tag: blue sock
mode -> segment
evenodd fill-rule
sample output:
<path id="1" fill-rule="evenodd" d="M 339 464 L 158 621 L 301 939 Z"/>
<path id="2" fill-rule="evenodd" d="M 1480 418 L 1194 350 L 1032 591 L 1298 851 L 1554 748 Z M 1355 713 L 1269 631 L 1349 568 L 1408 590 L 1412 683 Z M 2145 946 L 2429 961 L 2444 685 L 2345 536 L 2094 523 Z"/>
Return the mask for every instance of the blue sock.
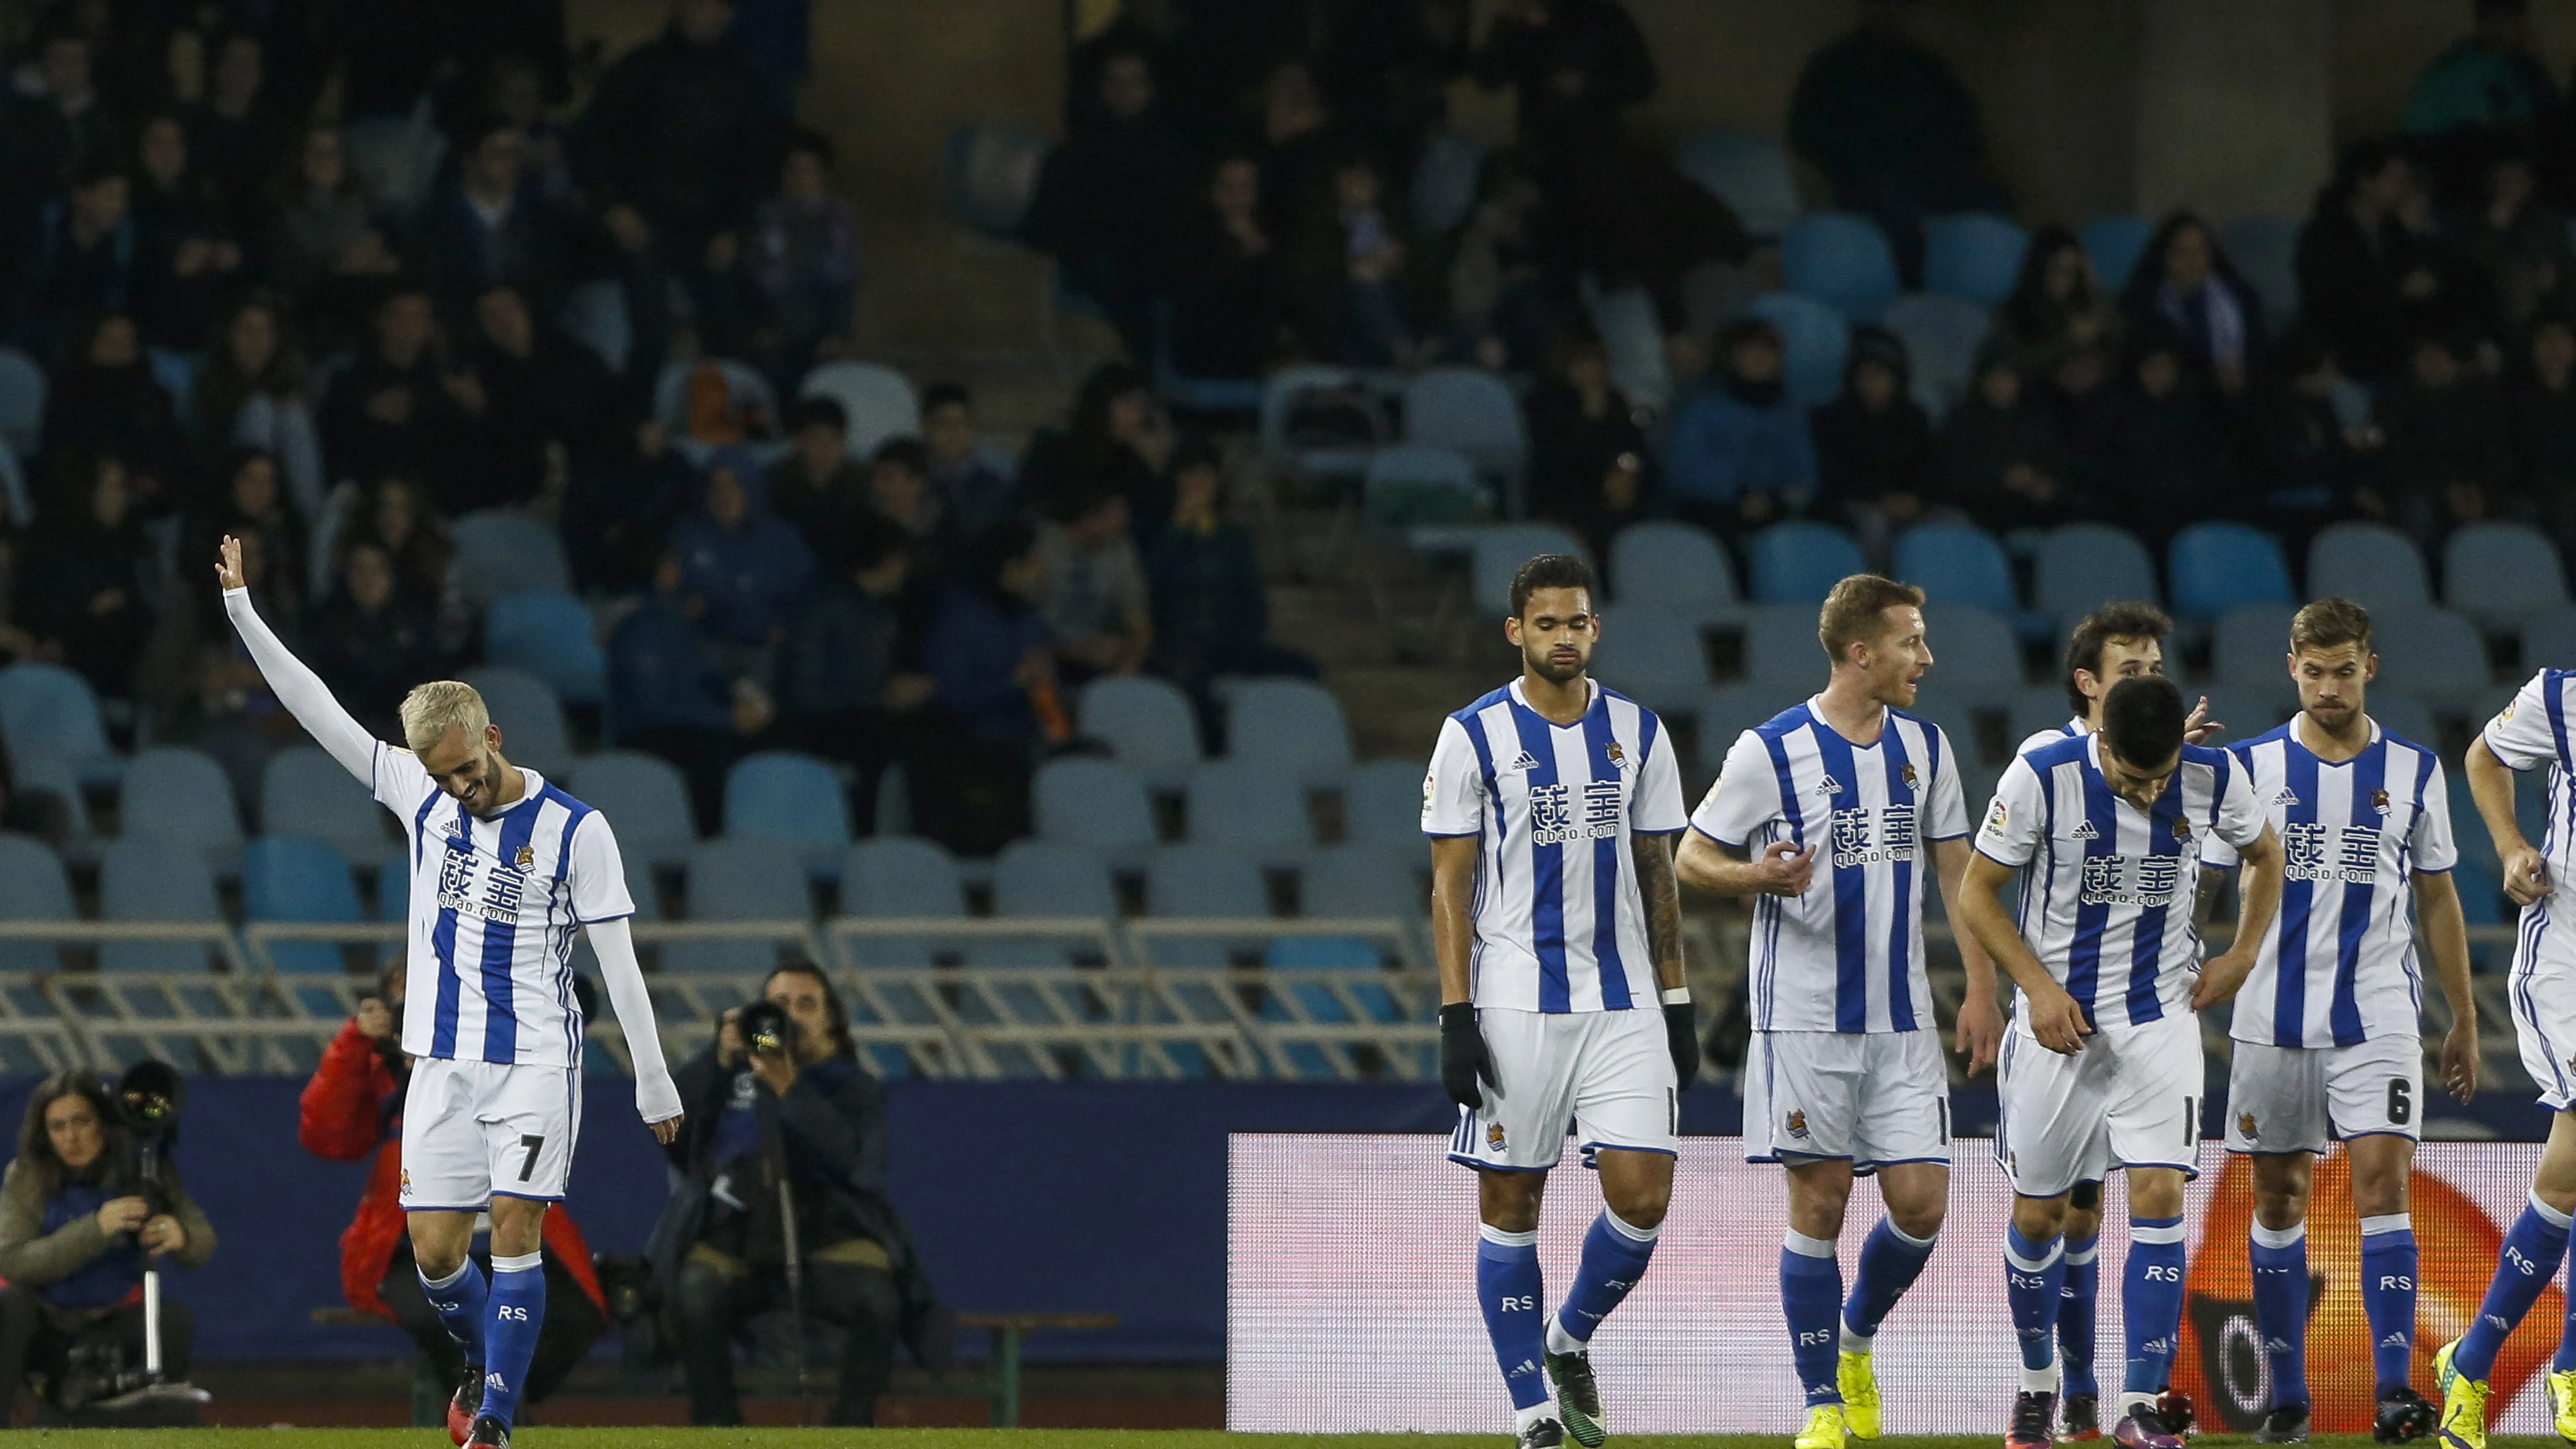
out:
<path id="1" fill-rule="evenodd" d="M 1791 1229 L 1785 1235 L 1780 1261 L 1780 1285 L 1784 1315 L 1792 1334 L 1793 1360 L 1809 1405 L 1841 1403 L 1837 1374 L 1839 1335 L 1837 1321 L 1844 1289 L 1834 1241 L 1810 1237 Z"/>
<path id="2" fill-rule="evenodd" d="M 2304 1353 L 2310 1290 L 2305 1223 L 2280 1230 L 2267 1229 L 2257 1222 L 2251 1226 L 2249 1248 L 2256 1325 L 2270 1362 L 2272 1408 L 2309 1402 Z"/>
<path id="3" fill-rule="evenodd" d="M 1549 1394 L 1541 1365 L 1544 1343 L 1543 1277 L 1536 1246 L 1537 1232 L 1510 1233 L 1485 1224 L 1480 1231 L 1477 1270 L 1478 1295 L 1499 1366 L 1517 1411 L 1545 1403 Z"/>
<path id="4" fill-rule="evenodd" d="M 513 1423 L 517 1398 L 523 1388 L 545 1317 L 546 1287 L 540 1250 L 520 1257 L 494 1257 L 491 1297 L 492 1318 L 488 1329 L 485 1385 L 480 1413 L 497 1417 L 505 1427 Z"/>
<path id="5" fill-rule="evenodd" d="M 435 1282 L 420 1273 L 424 1293 L 452 1340 L 457 1344 L 468 1362 L 479 1366 L 485 1362 L 485 1329 L 488 1316 L 488 1284 L 482 1268 L 469 1257 L 449 1278 Z"/>
<path id="6" fill-rule="evenodd" d="M 2123 1299 L 2125 1339 L 2127 1347 L 2125 1391 L 2132 1394 L 2156 1394 L 2168 1386 L 2183 1306 L 2184 1232 L 2182 1217 L 2142 1218 L 2133 1215 Z"/>
<path id="7" fill-rule="evenodd" d="M 2096 1350 L 2096 1300 L 2098 1288 L 2098 1237 L 2073 1238 L 2064 1238 L 2064 1270 L 2057 1311 L 2056 1332 L 2064 1393 L 2068 1396 L 2099 1396 L 2099 1386 L 2094 1373 Z"/>
<path id="8" fill-rule="evenodd" d="M 2477 1315 L 2459 1341 L 2452 1363 L 2457 1372 L 2474 1380 L 2487 1380 L 2504 1340 L 2554 1278 L 2567 1247 L 2571 1217 L 2545 1205 L 2535 1192 L 2506 1237 L 2496 1271 Z"/>
<path id="9" fill-rule="evenodd" d="M 1577 1274 L 1564 1303 L 1550 1324 L 1549 1343 L 1550 1351 L 1569 1351 L 1557 1341 L 1560 1335 L 1570 1343 L 1572 1352 L 1582 1350 L 1602 1322 L 1624 1299 L 1642 1277 L 1653 1254 L 1659 1229 L 1639 1229 L 1620 1219 L 1605 1207 L 1586 1235 Z"/>
<path id="10" fill-rule="evenodd" d="M 1870 1340 L 1894 1304 L 1921 1274 L 1938 1237 L 1914 1239 L 1895 1227 L 1891 1219 L 1883 1215 L 1868 1235 L 1861 1250 L 1853 1289 L 1843 1307 L 1843 1328 L 1846 1339 Z"/>
<path id="11" fill-rule="evenodd" d="M 2008 1305 L 2022 1355 L 2025 1391 L 2054 1392 L 2055 1381 L 2041 1379 L 2051 1373 L 2055 1322 L 2065 1271 L 2062 1238 L 2053 1237 L 2037 1243 L 2026 1238 L 2016 1226 L 2008 1225 L 2005 1251 Z"/>
<path id="12" fill-rule="evenodd" d="M 2418 1251 L 2409 1213 L 2362 1218 L 2360 1259 L 2361 1289 L 2373 1344 L 2373 1362 L 2378 1393 L 2408 1385 L 2417 1299 Z"/>

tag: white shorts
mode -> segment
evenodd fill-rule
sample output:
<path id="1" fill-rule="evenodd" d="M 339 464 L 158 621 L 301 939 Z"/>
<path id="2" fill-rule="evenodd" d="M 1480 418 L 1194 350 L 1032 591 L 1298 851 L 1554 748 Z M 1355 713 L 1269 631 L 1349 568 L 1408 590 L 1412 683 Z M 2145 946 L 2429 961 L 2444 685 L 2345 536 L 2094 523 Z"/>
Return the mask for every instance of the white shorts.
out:
<path id="1" fill-rule="evenodd" d="M 1476 1013 L 1496 1080 L 1485 1086 L 1481 1108 L 1463 1108 L 1448 1152 L 1452 1161 L 1483 1168 L 1544 1171 L 1558 1164 L 1570 1127 L 1588 1164 L 1596 1149 L 1617 1149 L 1678 1154 L 1677 1080 L 1661 1011 L 1649 1009 L 1548 1013 L 1486 1007 Z"/>
<path id="2" fill-rule="evenodd" d="M 2072 1057 L 2045 1049 L 2017 1024 L 2007 1031 L 2002 1055 L 1996 1154 L 2017 1195 L 2047 1199 L 2068 1193 L 2078 1182 L 2097 1179 L 2113 1166 L 2163 1166 L 2197 1176 L 2203 1060 L 2199 1023 L 2190 1012 L 2180 1011 L 2152 1023 L 2098 1029 Z"/>
<path id="3" fill-rule="evenodd" d="M 578 1068 L 421 1058 L 414 1063 L 403 1109 L 400 1204 L 406 1210 L 484 1210 L 494 1195 L 558 1202 L 563 1198 L 580 1119 L 581 1076 Z"/>
<path id="4" fill-rule="evenodd" d="M 1950 1162 L 1947 1068 L 1937 1030 L 1850 1033 L 1801 1030 L 1752 1032 L 1744 1078 L 1743 1113 L 1746 1159 L 1753 1162 L 1787 1162 L 1849 1158 L 1856 1173 L 1866 1174 L 1882 1166 L 1915 1161 Z"/>
<path id="5" fill-rule="evenodd" d="M 2576 1105 L 2576 941 L 2569 938 L 2570 927 L 2576 927 L 2576 903 L 2553 896 L 2522 911 L 2516 955 L 2509 980 L 2509 995 L 2524 1069 L 2538 1087 L 2540 1104 L 2555 1112 Z"/>
<path id="6" fill-rule="evenodd" d="M 2368 1135 L 2393 1135 L 2421 1141 L 2422 1047 L 2417 1036 L 2389 1036 L 2342 1047 L 2304 1048 L 2240 1041 L 2233 1043 L 2228 1102 L 2227 1151 L 2249 1154 L 2322 1153 L 2329 1141 Z"/>

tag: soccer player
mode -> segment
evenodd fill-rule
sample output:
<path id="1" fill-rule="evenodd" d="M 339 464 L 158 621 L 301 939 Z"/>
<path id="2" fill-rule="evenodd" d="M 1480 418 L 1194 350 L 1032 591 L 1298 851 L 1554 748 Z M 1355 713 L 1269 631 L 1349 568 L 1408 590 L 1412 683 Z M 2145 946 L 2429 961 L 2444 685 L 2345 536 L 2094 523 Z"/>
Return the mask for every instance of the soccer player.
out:
<path id="1" fill-rule="evenodd" d="M 673 1141 L 682 1116 L 626 921 L 633 912 L 616 842 L 604 817 L 500 753 L 502 737 L 473 688 L 450 680 L 415 687 L 400 706 L 408 751 L 373 740 L 259 618 L 245 588 L 238 540 L 222 539 L 218 569 L 226 611 L 273 692 L 311 736 L 404 824 L 412 874 L 402 1050 L 417 1059 L 403 1103 L 401 1198 L 425 1295 L 465 1355 L 467 1370 L 449 1406 L 450 1437 L 479 1449 L 504 1449 L 546 1311 L 541 1239 L 546 1205 L 562 1198 L 580 1118 L 583 1025 L 568 954 L 575 929 L 587 931 L 634 1062 L 638 1109 L 659 1142 Z M 490 1211 L 491 1279 L 468 1256 L 477 1215 Z"/>
<path id="2" fill-rule="evenodd" d="M 2433 1365 L 2445 1395 L 2440 1422 L 2442 1440 L 2454 1449 L 2483 1449 L 2490 1373 L 2504 1340 L 2555 1277 L 2567 1250 L 2571 1218 L 2576 1212 L 2576 1010 L 2576 944 L 2567 886 L 2576 879 L 2576 804 L 2571 803 L 2570 695 L 2576 672 L 2543 668 L 2467 747 L 2465 767 L 2473 798 L 2500 856 L 2506 892 L 2523 910 L 2509 985 L 2524 1068 L 2540 1088 L 2539 1102 L 2555 1114 L 2527 1206 L 2507 1234 L 2500 1261 L 2477 1315 L 2459 1338 L 2437 1350 Z M 2576 1318 L 2570 1319 L 2546 1379 L 2550 1409 L 2560 1438 L 2576 1443 Z M 2545 764 L 2550 826 L 2542 848 L 2522 836 L 2514 811 L 2515 774 Z"/>
<path id="3" fill-rule="evenodd" d="M 1601 1321 L 1630 1293 L 1648 1265 L 1669 1200 L 1677 1145 L 1678 1092 L 1695 1078 L 1700 1054 L 1685 976 L 1670 838 L 1687 824 L 1673 743 L 1655 714 L 1586 677 L 1597 630 L 1592 569 L 1577 557 L 1542 554 L 1517 571 L 1505 635 L 1523 654 L 1522 676 L 1449 717 L 1442 727 L 1425 784 L 1423 823 L 1433 858 L 1433 936 L 1442 985 L 1441 1080 L 1462 1109 L 1449 1157 L 1479 1172 L 1478 1294 L 1525 1449 L 1551 1449 L 1569 1434 L 1586 1449 L 1602 1444 L 1607 1427 L 1587 1348 Z M 1586 1165 L 1597 1167 L 1606 1208 L 1588 1231 L 1574 1283 L 1560 1308 L 1544 1317 L 1536 1229 L 1547 1173 L 1560 1159 L 1571 1120 Z M 1548 1380 L 1555 1382 L 1559 1417 L 1550 1413 Z"/>
<path id="4" fill-rule="evenodd" d="M 2479 1045 L 2464 920 L 2450 871 L 2456 859 L 2442 769 L 2433 751 L 2381 730 L 2366 713 L 2366 689 L 2378 670 L 2366 610 L 2333 597 L 2305 605 L 2291 624 L 2288 661 L 2301 709 L 2286 725 L 2231 747 L 2285 853 L 2283 903 L 2233 1009 L 2227 1150 L 2251 1156 L 2256 1200 L 2250 1246 L 2255 1320 L 2271 1363 L 2271 1403 L 2256 1442 L 2297 1443 L 2308 1439 L 2310 1411 L 2304 1352 L 2311 1291 L 2305 1232 L 2314 1158 L 2333 1137 L 2344 1141 L 2361 1237 L 2361 1292 L 2372 1336 L 2377 1398 L 2373 1435 L 2381 1443 L 2408 1443 L 2433 1429 L 2436 1409 L 2408 1384 L 2416 1310 L 2417 1250 L 2408 1213 L 2408 1178 L 2420 1127 L 2422 1056 L 2418 1017 L 2422 978 L 2413 915 L 2420 913 L 2434 969 L 2454 1020 L 2440 1052 L 2442 1081 L 2463 1102 L 2475 1092 Z M 2233 857 L 2220 841 L 2204 851 L 2203 865 L 2225 869 Z"/>
<path id="5" fill-rule="evenodd" d="M 1780 1294 L 1809 1414 L 1796 1449 L 1843 1449 L 1849 1438 L 1877 1439 L 1882 1421 L 1871 1346 L 1880 1323 L 1925 1266 L 1944 1218 L 1950 1158 L 1946 1069 L 1924 966 L 1922 913 L 1925 878 L 1936 874 L 1945 904 L 1954 905 L 1970 849 L 1958 754 L 1938 727 L 1905 712 L 1932 662 L 1918 588 L 1857 574 L 1833 588 L 1821 611 L 1818 636 L 1832 667 L 1824 691 L 1737 737 L 1679 852 L 1682 879 L 1720 893 L 1755 897 L 1756 918 L 1748 974 L 1752 1019 L 1743 1104 L 1747 1160 L 1782 1164 L 1788 1180 L 1789 1216 L 1780 1263 Z M 1957 1023 L 1960 1048 L 1979 1072 L 1993 1062 L 2003 1032 L 1991 963 L 1970 941 L 1961 943 L 1970 986 Z M 1887 1209 L 1864 1244 L 1848 1301 L 1836 1248 L 1854 1176 L 1876 1173 Z"/>
<path id="6" fill-rule="evenodd" d="M 2061 1235 L 2071 1189 L 2090 1163 L 2125 1166 L 2132 1239 L 2124 1296 L 2127 1355 L 2122 1414 L 2111 1436 L 2126 1449 L 2180 1449 L 2182 1424 L 2162 1407 L 2183 1310 L 2183 1185 L 2196 1171 L 2203 1062 L 2196 1011 L 2233 997 L 2280 899 L 2282 855 L 2244 769 L 2223 751 L 2186 743 L 2183 700 L 2170 680 L 2148 675 L 2118 681 L 2102 699 L 2102 730 L 2037 749 L 2009 764 L 1978 834 L 1959 905 L 1964 926 L 2016 983 L 2021 994 L 2003 1052 L 1996 1151 L 2016 1195 L 2006 1246 L 2007 1292 L 2025 1369 L 2006 1444 L 2014 1449 L 2050 1444 L 2058 1381 L 2052 1343 L 2063 1270 Z M 2212 835 L 2237 849 L 2245 865 L 2238 935 L 2228 951 L 2201 965 L 2192 921 L 2202 840 Z M 2008 911 L 1999 892 L 2018 883 L 2019 907 Z"/>

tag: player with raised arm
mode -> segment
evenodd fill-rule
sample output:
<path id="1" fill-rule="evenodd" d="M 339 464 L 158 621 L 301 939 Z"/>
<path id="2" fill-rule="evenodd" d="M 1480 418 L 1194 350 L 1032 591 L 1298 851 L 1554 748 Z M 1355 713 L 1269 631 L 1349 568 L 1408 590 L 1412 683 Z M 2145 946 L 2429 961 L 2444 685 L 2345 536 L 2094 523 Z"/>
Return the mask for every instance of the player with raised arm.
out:
<path id="1" fill-rule="evenodd" d="M 640 1114 L 663 1144 L 677 1136 L 682 1104 L 665 1062 L 627 921 L 634 911 L 608 821 L 500 752 L 502 737 L 473 688 L 450 680 L 418 685 L 400 707 L 409 750 L 375 741 L 258 617 L 244 584 L 239 541 L 225 537 L 217 565 L 226 611 L 272 690 L 308 733 L 404 824 L 411 876 L 403 1052 L 417 1060 L 404 1101 L 400 1196 L 425 1294 L 464 1353 L 468 1369 L 449 1406 L 450 1434 L 461 1444 L 504 1449 L 546 1310 L 540 1238 L 547 1204 L 562 1199 L 580 1118 L 583 1022 L 568 954 L 576 928 L 586 932 L 630 1050 Z M 468 1256 L 478 1213 L 491 1213 L 491 1279 Z"/>
<path id="2" fill-rule="evenodd" d="M 2450 871 L 2456 859 L 2443 772 L 2434 752 L 2383 730 L 2366 713 L 2366 691 L 2377 670 L 2368 612 L 2350 601 L 2330 598 L 2306 604 L 2292 622 L 2287 659 L 2301 711 L 2279 728 L 2229 748 L 2250 779 L 2285 855 L 2282 902 L 2234 1008 L 2226 1149 L 2252 1158 L 2255 1202 L 2249 1247 L 2255 1321 L 2270 1361 L 2271 1405 L 2254 1438 L 2261 1443 L 2305 1443 L 2311 1415 L 2304 1354 L 2311 1293 L 2306 1230 L 2314 1158 L 2332 1138 L 2344 1141 L 2360 1238 L 2360 1279 L 2378 1388 L 2373 1434 L 2380 1443 L 2407 1443 L 2433 1430 L 2436 1409 L 2409 1385 L 2419 1263 L 2408 1208 L 2408 1178 L 2420 1129 L 2422 968 L 2416 949 L 2416 913 L 2453 1023 L 2440 1051 L 2443 1084 L 2464 1102 L 2475 1092 L 2479 1045 L 2464 919 Z M 2223 842 L 2212 842 L 2202 864 L 2223 869 L 2234 861 Z"/>
<path id="3" fill-rule="evenodd" d="M 1505 633 L 1523 655 L 1523 674 L 1444 721 L 1425 783 L 1423 822 L 1433 860 L 1433 936 L 1441 982 L 1441 1079 L 1461 1110 L 1449 1157 L 1478 1171 L 1481 1226 L 1476 1275 L 1479 1301 L 1516 1414 L 1516 1440 L 1525 1449 L 1552 1449 L 1569 1434 L 1587 1449 L 1604 1442 L 1607 1426 L 1587 1348 L 1598 1326 L 1644 1275 L 1668 1206 L 1678 1145 L 1678 1096 L 1700 1065 L 1695 1020 L 1683 969 L 1679 898 L 1669 840 L 1687 824 L 1672 740 L 1654 713 L 1586 677 L 1598 630 L 1590 565 L 1567 555 L 1532 557 L 1515 575 Z M 1545 1315 L 1536 1228 L 1547 1174 L 1559 1161 L 1571 1122 L 1586 1165 L 1597 1167 L 1605 1208 L 1586 1235 L 1575 1280 L 1559 1310 Z M 1550 1413 L 1548 1381 L 1554 1381 L 1560 1418 Z"/>
<path id="4" fill-rule="evenodd" d="M 2576 928 L 2576 907 L 2567 886 L 2576 879 L 2576 760 L 2569 728 L 2576 672 L 2543 667 L 2467 747 L 2465 770 L 2476 806 L 2500 857 L 2506 893 L 2522 908 L 2509 985 L 2522 1061 L 2553 1118 L 2527 1205 L 2507 1234 L 2493 1278 L 2475 1317 L 2460 1337 L 2437 1351 L 2433 1365 L 2444 1394 L 2440 1423 L 2442 1439 L 2453 1449 L 2484 1449 L 2490 1374 L 2504 1341 L 2558 1274 L 2576 1212 L 2576 1064 Z M 2559 1437 L 2576 1444 L 2576 1318 L 2570 1318 L 2546 1378 L 2549 1407 Z M 2543 845 L 2535 848 L 2520 832 L 2514 806 L 2516 774 L 2544 765 L 2549 827 Z"/>
<path id="5" fill-rule="evenodd" d="M 2122 1408 L 2111 1437 L 2126 1449 L 2180 1449 L 2184 1415 L 2163 1406 L 2183 1308 L 2183 1184 L 2196 1173 L 2203 1058 L 2196 1011 L 2231 998 L 2245 978 L 2280 897 L 2282 854 L 2244 769 L 2224 751 L 2186 743 L 2182 698 L 2170 680 L 2147 675 L 2118 681 L 2104 697 L 2101 730 L 2036 749 L 2009 764 L 1977 836 L 1958 917 L 2021 992 L 2003 1051 L 1996 1153 L 2016 1194 L 2005 1247 L 2007 1294 L 2024 1368 L 2006 1445 L 2013 1449 L 2049 1445 L 2059 1383 L 2053 1343 L 2063 1268 L 2061 1235 L 2071 1189 L 2092 1163 L 2125 1167 L 2132 1239 L 2123 1297 L 2127 1349 Z M 2203 837 L 2220 838 L 2238 851 L 2245 868 L 2236 944 L 2202 965 L 2193 921 Z"/>
<path id="6" fill-rule="evenodd" d="M 1808 1412 L 1796 1449 L 1843 1449 L 1849 1438 L 1877 1439 L 1882 1421 L 1872 1348 L 1878 1327 L 1927 1262 L 1945 1216 L 1950 1160 L 1948 1081 L 1925 965 L 1922 929 L 1925 880 L 1931 876 L 1951 909 L 1970 854 L 1958 752 L 1938 726 L 1905 712 L 1932 663 L 1918 589 L 1873 575 L 1840 580 L 1820 610 L 1819 639 L 1831 667 L 1824 690 L 1734 740 L 1721 774 L 1694 814 L 1678 860 L 1682 880 L 1722 894 L 1753 896 L 1756 911 L 1748 971 L 1751 1017 L 1743 1112 L 1747 1160 L 1784 1166 L 1790 1207 L 1780 1260 L 1780 1292 Z M 1973 1074 L 1993 1063 L 2003 1033 L 1991 962 L 1972 942 L 1961 942 L 1969 981 L 1956 1032 Z M 1847 1301 L 1836 1247 L 1855 1176 L 1876 1173 L 1887 1209 L 1865 1242 Z"/>

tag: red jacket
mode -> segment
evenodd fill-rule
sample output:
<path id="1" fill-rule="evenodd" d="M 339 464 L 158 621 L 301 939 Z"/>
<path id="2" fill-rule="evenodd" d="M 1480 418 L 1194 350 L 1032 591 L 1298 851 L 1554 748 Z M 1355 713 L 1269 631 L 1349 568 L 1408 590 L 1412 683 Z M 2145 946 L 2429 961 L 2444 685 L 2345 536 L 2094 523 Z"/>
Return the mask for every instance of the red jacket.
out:
<path id="1" fill-rule="evenodd" d="M 353 1019 L 327 1045 L 319 1067 L 300 1097 L 299 1141 L 307 1150 L 327 1159 L 352 1161 L 376 1153 L 356 1216 L 341 1237 L 343 1293 L 353 1310 L 392 1320 L 376 1289 L 407 1230 L 407 1218 L 399 1204 L 400 1162 L 399 1107 L 393 1074 L 380 1055 L 374 1039 L 360 1033 Z M 563 1264 L 605 1316 L 608 1308 L 585 1241 L 565 1206 L 557 1203 L 545 1214 L 542 1241 L 547 1254 Z"/>

